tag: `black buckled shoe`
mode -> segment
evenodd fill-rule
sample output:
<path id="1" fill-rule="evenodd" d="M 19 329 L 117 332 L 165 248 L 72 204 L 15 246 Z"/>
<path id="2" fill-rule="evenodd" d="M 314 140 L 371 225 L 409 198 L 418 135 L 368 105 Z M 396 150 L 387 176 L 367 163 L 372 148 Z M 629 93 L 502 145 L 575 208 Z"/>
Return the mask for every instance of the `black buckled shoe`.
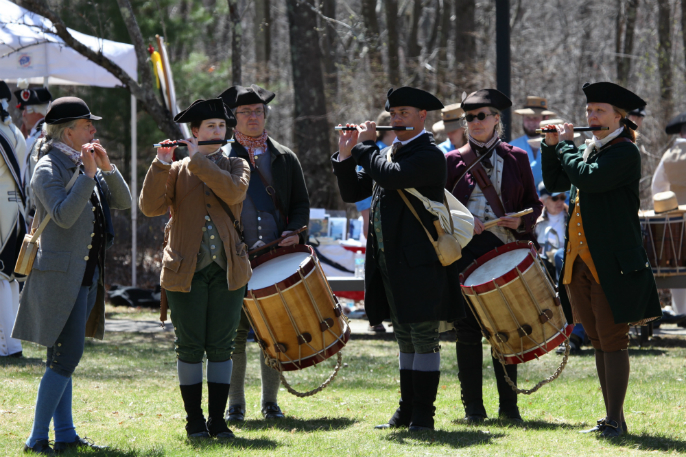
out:
<path id="1" fill-rule="evenodd" d="M 59 454 L 70 449 L 90 449 L 98 451 L 108 449 L 108 446 L 99 446 L 94 444 L 92 440 L 87 437 L 82 438 L 77 435 L 74 441 L 69 443 L 63 442 L 54 442 L 54 450 L 56 454 Z"/>
<path id="2" fill-rule="evenodd" d="M 405 427 L 409 427 L 411 422 L 412 410 L 412 404 L 414 396 L 414 391 L 412 377 L 413 370 L 404 369 L 399 371 L 400 377 L 400 386 L 401 398 L 399 402 L 399 407 L 388 421 L 388 423 L 375 426 L 374 429 L 387 429 Z"/>
<path id="3" fill-rule="evenodd" d="M 54 455 L 55 453 L 49 444 L 49 440 L 38 440 L 32 448 L 25 444 L 24 449 L 23 448 L 24 453 L 31 453 L 47 455 Z"/>
<path id="4" fill-rule="evenodd" d="M 604 438 L 615 438 L 624 435 L 624 431 L 615 420 L 606 419 L 603 426 L 603 429 L 600 436 Z"/>
<path id="5" fill-rule="evenodd" d="M 264 406 L 261 411 L 265 419 L 284 419 L 285 416 L 276 402 L 267 402 Z"/>
<path id="6" fill-rule="evenodd" d="M 228 408 L 225 415 L 225 420 L 231 422 L 239 422 L 245 420 L 245 407 L 242 405 L 233 405 Z"/>
<path id="7" fill-rule="evenodd" d="M 207 422 L 207 429 L 210 436 L 215 437 L 221 440 L 227 439 L 231 439 L 236 438 L 234 434 L 228 427 L 225 421 L 220 419 L 215 421 L 213 417 L 210 417 Z"/>
<path id="8" fill-rule="evenodd" d="M 604 418 L 597 420 L 597 424 L 593 427 L 589 429 L 580 431 L 579 433 L 585 434 L 598 432 L 602 432 L 606 419 L 607 418 Z"/>

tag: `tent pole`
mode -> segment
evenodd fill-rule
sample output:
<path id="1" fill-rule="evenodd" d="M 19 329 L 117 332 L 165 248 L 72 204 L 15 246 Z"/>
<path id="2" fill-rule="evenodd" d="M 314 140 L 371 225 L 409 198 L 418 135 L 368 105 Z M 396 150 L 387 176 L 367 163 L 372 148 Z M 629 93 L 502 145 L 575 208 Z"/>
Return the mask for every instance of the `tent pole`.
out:
<path id="1" fill-rule="evenodd" d="M 132 244 L 131 251 L 132 287 L 137 287 L 137 267 L 136 263 L 137 257 L 137 206 L 138 202 L 137 179 L 137 116 L 136 99 L 134 95 L 131 95 L 131 184 L 131 193 L 133 201 L 131 207 L 131 221 L 132 227 L 131 238 Z"/>

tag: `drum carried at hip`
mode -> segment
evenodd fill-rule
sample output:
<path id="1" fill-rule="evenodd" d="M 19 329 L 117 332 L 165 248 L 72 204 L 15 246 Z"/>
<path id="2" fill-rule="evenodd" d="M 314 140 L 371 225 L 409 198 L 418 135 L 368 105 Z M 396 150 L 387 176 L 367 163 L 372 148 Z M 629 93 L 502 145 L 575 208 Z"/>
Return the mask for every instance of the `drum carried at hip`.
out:
<path id="1" fill-rule="evenodd" d="M 553 281 L 539 258 L 533 242 L 518 241 L 501 246 L 475 260 L 460 276 L 462 292 L 478 321 L 484 335 L 491 345 L 495 356 L 503 365 L 523 363 L 548 353 L 567 340 L 573 329 L 567 322 Z M 519 393 L 532 393 L 545 384 L 555 379 L 567 363 L 568 347 L 563 361 L 554 375 L 538 384 L 534 389 L 520 390 L 510 381 L 510 385 Z"/>
<path id="2" fill-rule="evenodd" d="M 269 365 L 280 372 L 298 370 L 317 364 L 338 353 L 338 363 L 332 376 L 319 388 L 306 394 L 300 394 L 291 389 L 282 375 L 282 381 L 291 393 L 300 396 L 312 395 L 327 386 L 336 374 L 341 364 L 340 350 L 344 347 L 350 336 L 350 329 L 336 298 L 333 294 L 315 254 L 311 247 L 302 244 L 277 249 L 254 259 L 251 263 L 253 274 L 247 286 L 244 308 Z"/>

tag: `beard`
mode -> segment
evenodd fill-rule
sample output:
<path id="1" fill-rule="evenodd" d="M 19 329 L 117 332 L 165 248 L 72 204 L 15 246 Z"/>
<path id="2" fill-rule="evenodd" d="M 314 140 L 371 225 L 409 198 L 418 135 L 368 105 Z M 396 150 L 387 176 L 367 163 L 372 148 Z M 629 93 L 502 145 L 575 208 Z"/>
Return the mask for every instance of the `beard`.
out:
<path id="1" fill-rule="evenodd" d="M 530 138 L 534 138 L 539 136 L 541 135 L 535 132 L 536 128 L 532 129 L 530 129 L 525 125 L 523 125 L 523 130 L 526 135 Z"/>

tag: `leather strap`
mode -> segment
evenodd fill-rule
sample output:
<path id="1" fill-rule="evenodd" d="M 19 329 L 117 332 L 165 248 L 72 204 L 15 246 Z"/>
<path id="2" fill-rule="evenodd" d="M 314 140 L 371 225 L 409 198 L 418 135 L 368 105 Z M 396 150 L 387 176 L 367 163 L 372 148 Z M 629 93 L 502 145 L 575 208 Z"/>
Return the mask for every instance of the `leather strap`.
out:
<path id="1" fill-rule="evenodd" d="M 485 156 L 477 157 L 471 148 L 468 144 L 459 149 L 464 162 L 473 164 L 467 167 L 469 172 L 471 170 L 477 184 L 497 217 L 505 217 L 506 213 L 496 190 L 481 163 Z M 491 154 L 496 154 L 495 149 Z M 465 172 L 460 179 L 467 173 Z"/>
<path id="2" fill-rule="evenodd" d="M 239 236 L 239 239 L 243 242 L 245 242 L 245 238 L 243 230 L 240 221 L 236 219 L 233 213 L 229 207 L 222 199 L 217 196 L 217 199 L 222 207 L 229 217 L 233 224 L 234 228 Z"/>
<path id="3" fill-rule="evenodd" d="M 273 186 L 269 184 L 257 166 L 252 167 L 257 173 L 267 193 L 272 200 L 275 207 L 280 214 L 284 225 L 285 226 L 289 223 L 283 211 L 278 197 Z"/>
<path id="4" fill-rule="evenodd" d="M 412 213 L 419 222 L 422 227 L 426 233 L 431 243 L 435 245 L 436 242 L 434 240 L 430 233 L 426 228 L 418 215 L 416 211 L 405 195 L 402 189 L 397 190 L 403 200 L 407 205 Z"/>
<path id="5" fill-rule="evenodd" d="M 476 154 L 473 153 L 469 144 L 466 145 L 459 149 L 458 149 L 466 165 L 466 168 L 462 175 L 456 180 L 451 192 L 454 196 L 454 192 L 457 185 L 472 168 L 483 160 L 486 156 L 485 154 L 477 158 Z"/>
<path id="6" fill-rule="evenodd" d="M 51 218 L 48 212 L 42 221 L 36 231 L 34 232 L 30 241 L 31 243 L 35 243 L 38 239 L 42 232 L 46 227 L 48 223 Z M 74 174 L 66 186 L 64 191 L 68 192 L 74 184 L 79 175 L 80 170 L 78 166 Z"/>

